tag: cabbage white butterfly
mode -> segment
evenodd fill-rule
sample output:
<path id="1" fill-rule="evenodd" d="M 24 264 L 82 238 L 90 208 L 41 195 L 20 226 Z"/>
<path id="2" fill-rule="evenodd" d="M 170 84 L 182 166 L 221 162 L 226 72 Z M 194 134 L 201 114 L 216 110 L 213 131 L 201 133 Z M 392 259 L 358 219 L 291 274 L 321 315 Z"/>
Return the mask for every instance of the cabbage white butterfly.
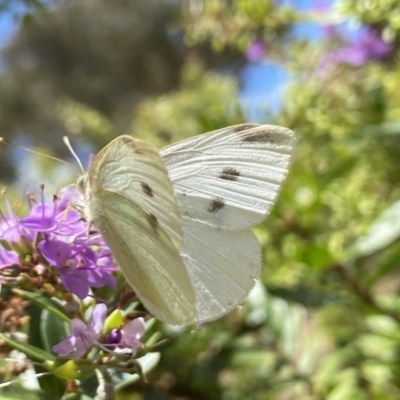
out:
<path id="1" fill-rule="evenodd" d="M 232 310 L 242 302 L 254 285 L 261 269 L 261 255 L 260 246 L 251 228 L 262 221 L 274 205 L 290 164 L 294 141 L 294 133 L 286 128 L 269 125 L 244 124 L 218 130 L 176 143 L 158 151 L 149 143 L 127 136 L 117 137 L 101 150 L 94 158 L 88 172 L 79 178 L 78 184 L 84 193 L 85 201 L 83 213 L 87 221 L 94 224 L 102 234 L 125 277 L 149 312 L 162 321 L 175 325 L 184 325 L 217 319 Z"/>

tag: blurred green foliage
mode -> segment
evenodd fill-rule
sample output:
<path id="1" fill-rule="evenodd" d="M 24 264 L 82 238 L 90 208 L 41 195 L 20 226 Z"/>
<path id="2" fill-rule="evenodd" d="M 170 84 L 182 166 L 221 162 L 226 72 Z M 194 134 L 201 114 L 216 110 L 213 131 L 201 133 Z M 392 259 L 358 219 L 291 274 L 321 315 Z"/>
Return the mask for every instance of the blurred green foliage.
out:
<path id="1" fill-rule="evenodd" d="M 254 39 L 260 38 L 268 44 L 268 56 L 283 63 L 293 73 L 278 113 L 272 119 L 270 110 L 264 110 L 269 117 L 261 122 L 288 126 L 297 133 L 297 147 L 293 166 L 272 214 L 255 230 L 263 247 L 264 266 L 260 284 L 254 289 L 243 309 L 199 329 L 175 331 L 160 326 L 168 339 L 159 348 L 161 359 L 158 365 L 148 376 L 149 383 L 137 382 L 118 394 L 119 400 L 160 399 L 282 400 L 291 399 L 318 400 L 368 399 L 385 400 L 400 399 L 400 237 L 398 201 L 400 197 L 400 64 L 396 46 L 399 39 L 400 13 L 397 1 L 340 1 L 333 14 L 341 20 L 348 18 L 378 28 L 382 35 L 394 45 L 393 57 L 386 62 L 370 61 L 359 67 L 342 64 L 331 65 L 329 70 L 318 69 L 322 54 L 338 43 L 332 41 L 310 42 L 295 39 L 291 34 L 291 25 L 308 17 L 296 10 L 267 1 L 187 1 L 183 3 L 179 30 L 188 48 L 180 76 L 179 87 L 160 96 L 144 97 L 134 107 L 132 122 L 124 130 L 161 146 L 198 134 L 245 121 L 246 117 L 239 101 L 239 76 L 209 69 L 196 48 L 206 45 L 218 53 L 232 47 L 244 53 Z M 69 96 L 57 103 L 56 114 L 59 123 L 72 137 L 90 143 L 98 150 L 115 136 L 115 125 L 102 111 Z M 328 11 L 325 24 L 332 22 Z M 317 15 L 319 22 L 324 23 L 324 16 Z"/>

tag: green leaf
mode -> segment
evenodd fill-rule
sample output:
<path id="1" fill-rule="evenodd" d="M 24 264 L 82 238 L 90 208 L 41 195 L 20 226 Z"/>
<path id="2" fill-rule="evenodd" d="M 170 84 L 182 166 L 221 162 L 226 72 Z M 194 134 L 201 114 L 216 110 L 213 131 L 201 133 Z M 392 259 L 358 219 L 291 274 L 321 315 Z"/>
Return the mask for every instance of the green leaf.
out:
<path id="1" fill-rule="evenodd" d="M 350 248 L 348 252 L 349 258 L 353 258 L 357 257 L 370 255 L 384 248 L 400 237 L 400 201 L 397 201 L 384 211 L 381 215 L 372 225 L 366 235 L 358 239 Z"/>
<path id="2" fill-rule="evenodd" d="M 47 311 L 62 320 L 66 322 L 70 323 L 70 319 L 63 308 L 61 306 L 50 299 L 40 294 L 26 291 L 18 289 L 13 289 L 13 292 L 25 298 L 31 302 L 31 303 L 35 304 L 40 308 Z"/>
<path id="3" fill-rule="evenodd" d="M 96 396 L 96 392 L 99 385 L 97 375 L 94 370 L 94 372 L 80 380 L 80 388 L 82 392 L 82 394 L 86 396 L 90 399 L 92 399 Z"/>
<path id="4" fill-rule="evenodd" d="M 383 251 L 380 255 L 379 260 L 376 264 L 374 269 L 371 270 L 364 281 L 366 286 L 370 286 L 381 279 L 389 278 L 390 273 L 396 275 L 399 267 L 398 262 L 400 258 L 400 246 L 391 246 Z"/>
<path id="5" fill-rule="evenodd" d="M 131 374 L 115 369 L 109 372 L 112 377 L 112 382 L 114 386 L 116 391 L 121 389 L 139 380 L 140 378 L 138 374 Z M 160 359 L 160 353 L 156 352 L 152 352 L 154 353 L 149 353 L 144 356 L 139 358 L 136 360 L 140 365 L 142 369 L 142 372 L 144 375 L 151 371 L 158 363 Z"/>
<path id="6" fill-rule="evenodd" d="M 365 127 L 363 133 L 367 135 L 375 136 L 382 135 L 399 135 L 400 133 L 400 121 L 391 121 L 389 122 L 385 122 L 381 124 L 374 125 L 370 125 Z"/>
<path id="7" fill-rule="evenodd" d="M 46 351 L 26 343 L 22 343 L 0 332 L 0 338 L 6 342 L 7 344 L 20 351 L 24 353 L 31 359 L 35 361 L 43 362 L 48 361 L 54 361 L 55 357 L 50 353 Z"/>
<path id="8" fill-rule="evenodd" d="M 341 371 L 336 374 L 336 381 L 337 385 L 330 392 L 325 398 L 327 400 L 341 400 L 345 399 L 360 400 L 366 400 L 367 398 L 358 384 L 358 379 L 357 370 L 353 368 L 348 368 Z"/>
<path id="9" fill-rule="evenodd" d="M 332 256 L 325 245 L 324 246 L 313 244 L 308 244 L 299 248 L 299 250 L 296 258 L 300 261 L 306 264 L 309 268 L 318 269 L 322 269 L 328 265 L 332 262 Z"/>
<path id="10" fill-rule="evenodd" d="M 123 314 L 121 310 L 119 309 L 115 309 L 106 319 L 103 328 L 103 334 L 106 334 L 110 332 L 114 329 L 121 327 L 123 324 Z"/>
<path id="11" fill-rule="evenodd" d="M 325 305 L 339 300 L 339 295 L 332 293 L 325 293 L 306 286 L 299 286 L 291 288 L 278 287 L 274 287 L 268 286 L 268 290 L 272 295 L 286 300 L 291 303 L 295 303 L 300 304 L 306 307 L 317 308 L 321 307 Z"/>
<path id="12" fill-rule="evenodd" d="M 11 244 L 5 240 L 4 239 L 0 239 L 0 244 L 4 249 L 8 251 L 12 251 L 13 250 Z"/>
<path id="13" fill-rule="evenodd" d="M 115 399 L 115 388 L 113 384 L 112 385 L 112 380 L 111 376 L 106 368 L 99 368 L 95 370 L 98 381 L 98 386 L 96 392 L 95 400 L 111 400 Z"/>
<path id="14" fill-rule="evenodd" d="M 117 368 L 109 368 L 105 377 L 111 378 L 111 383 L 115 390 L 117 391 L 136 382 L 140 379 L 139 375 L 135 373 L 129 374 L 131 373 L 124 372 Z M 85 394 L 91 398 L 95 397 L 97 389 L 99 385 L 99 375 L 104 374 L 104 370 L 101 374 L 96 369 L 96 375 L 92 374 L 81 381 L 81 388 Z M 135 360 L 140 365 L 143 374 L 150 372 L 158 363 L 160 359 L 160 353 L 153 352 L 146 355 Z"/>
<path id="15" fill-rule="evenodd" d="M 39 400 L 43 399 L 40 395 L 39 393 L 32 393 L 32 391 L 18 387 L 18 389 L 14 391 L 11 388 L 11 391 L 6 393 L 3 391 L 0 392 L 1 397 L 1 400 L 22 400 L 20 399 L 27 400 Z M 45 400 L 53 400 L 49 398 Z"/>
<path id="16" fill-rule="evenodd" d="M 70 333 L 70 325 L 60 319 L 46 310 L 43 310 L 41 315 L 40 322 L 40 328 L 42 341 L 45 349 L 50 352 L 53 346 L 66 338 Z"/>
<path id="17" fill-rule="evenodd" d="M 89 376 L 94 372 L 95 368 L 92 361 L 85 359 L 69 360 L 65 361 L 60 359 L 57 362 L 61 364 L 55 368 L 54 371 L 55 376 L 66 380 L 70 380 L 81 379 L 85 378 Z"/>
<path id="18" fill-rule="evenodd" d="M 27 311 L 30 317 L 29 330 L 29 342 L 36 347 L 43 349 L 44 345 L 42 338 L 40 325 L 41 321 L 42 314 L 44 310 L 35 304 L 31 304 L 27 309 Z M 38 380 L 41 389 L 49 395 L 54 395 L 60 398 L 65 390 L 65 381 L 59 378 L 54 375 L 48 375 L 40 377 Z M 41 373 L 46 370 L 41 366 L 35 366 L 36 373 Z M 51 355 L 51 357 L 46 361 L 54 361 L 55 356 Z"/>

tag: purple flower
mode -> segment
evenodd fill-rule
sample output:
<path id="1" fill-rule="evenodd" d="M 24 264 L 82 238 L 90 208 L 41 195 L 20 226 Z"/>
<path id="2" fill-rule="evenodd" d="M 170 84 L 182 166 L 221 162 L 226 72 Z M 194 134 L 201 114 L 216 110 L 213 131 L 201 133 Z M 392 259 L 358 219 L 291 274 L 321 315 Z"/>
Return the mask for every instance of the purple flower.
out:
<path id="1" fill-rule="evenodd" d="M 52 205 L 45 203 L 43 186 L 41 186 L 41 202 L 31 207 L 29 215 L 20 219 L 12 211 L 7 199 L 5 199 L 8 215 L 3 217 L 0 223 L 0 238 L 9 243 L 14 242 L 18 244 L 23 236 L 33 244 L 39 238 L 37 249 L 42 257 L 53 267 L 57 269 L 62 283 L 66 289 L 81 299 L 85 298 L 89 293 L 89 287 L 101 287 L 106 285 L 116 289 L 116 281 L 112 273 L 115 269 L 109 248 L 100 235 L 88 235 L 88 225 L 72 205 L 82 203 L 82 195 L 75 187 L 68 187 L 61 190 L 58 196 L 54 196 Z M 16 252 L 0 247 L 0 267 L 20 263 L 20 257 Z M 32 254 L 31 260 L 35 259 Z"/>
<path id="2" fill-rule="evenodd" d="M 87 325 L 79 319 L 73 319 L 71 322 L 71 326 L 72 334 L 68 337 L 53 347 L 54 352 L 58 353 L 59 356 L 69 356 L 80 357 L 87 353 L 93 345 L 97 344 L 99 338 L 100 338 L 106 317 L 107 309 L 105 304 L 97 304 L 94 308 L 89 321 Z"/>
<path id="3" fill-rule="evenodd" d="M 0 224 L 0 239 L 1 239 L 8 243 L 19 242 L 22 236 L 26 234 L 20 225 L 17 216 L 13 212 L 9 202 L 4 192 L 3 191 L 3 195 L 5 206 L 8 212 L 7 216 L 0 212 L 1 219 Z M 19 264 L 19 255 L 14 251 L 5 249 L 0 245 L 0 265 L 15 264 Z M 33 236 L 30 238 L 33 239 Z"/>
<path id="4" fill-rule="evenodd" d="M 90 267 L 86 264 L 86 258 L 84 257 L 79 258 L 73 253 L 77 251 L 77 246 L 73 244 L 69 244 L 62 241 L 54 240 L 53 241 L 45 240 L 39 243 L 38 247 L 42 255 L 50 264 L 59 269 L 60 277 L 61 281 L 67 290 L 73 293 L 82 299 L 88 295 L 89 291 L 89 271 Z"/>
<path id="5" fill-rule="evenodd" d="M 143 344 L 139 340 L 145 332 L 145 324 L 143 318 L 138 318 L 131 321 L 124 327 L 123 334 L 121 340 L 121 344 L 131 348 L 133 352 L 133 355 L 135 355 L 137 349 L 143 347 Z"/>
<path id="6" fill-rule="evenodd" d="M 323 25 L 322 28 L 321 26 L 322 34 L 326 39 L 330 39 L 335 38 L 339 36 L 339 31 L 337 25 L 327 24 L 329 25 Z"/>
<path id="7" fill-rule="evenodd" d="M 326 1 L 322 0 L 315 0 L 312 4 L 311 6 L 313 11 L 317 12 L 324 12 L 328 10 L 329 9 L 329 5 Z"/>
<path id="8" fill-rule="evenodd" d="M 116 346 L 113 351 L 117 353 L 135 355 L 138 348 L 142 348 L 143 346 L 139 339 L 142 337 L 145 332 L 145 324 L 143 318 L 138 318 L 131 321 L 122 329 L 114 329 L 107 335 L 105 339 L 105 343 Z"/>
<path id="9" fill-rule="evenodd" d="M 340 63 L 348 64 L 357 67 L 362 65 L 371 60 L 384 60 L 388 55 L 391 50 L 391 45 L 383 40 L 378 32 L 370 28 L 364 30 L 360 37 L 342 48 L 337 49 L 327 53 L 323 56 L 322 63 L 322 67 L 328 67 Z"/>
<path id="10" fill-rule="evenodd" d="M 246 51 L 246 56 L 249 61 L 254 63 L 259 62 L 264 58 L 266 48 L 264 42 L 260 39 L 255 39 L 248 47 Z"/>
<path id="11" fill-rule="evenodd" d="M 12 218 L 4 217 L 0 222 L 0 238 L 4 240 L 9 243 L 18 240 L 21 236 L 20 232 L 19 227 Z M 4 249 L 0 247 L 0 265 L 15 264 L 19 264 L 19 257 L 16 252 Z"/>
<path id="12" fill-rule="evenodd" d="M 71 324 L 72 334 L 53 347 L 53 351 L 60 356 L 65 356 L 80 357 L 87 353 L 92 347 L 97 345 L 103 350 L 111 353 L 128 354 L 133 357 L 139 348 L 143 348 L 143 344 L 139 340 L 145 332 L 145 324 L 143 318 L 138 318 L 129 322 L 124 328 L 113 329 L 106 337 L 102 336 L 104 326 L 106 319 L 107 307 L 103 304 L 97 304 L 94 308 L 88 324 L 86 324 L 79 319 L 72 319 Z"/>

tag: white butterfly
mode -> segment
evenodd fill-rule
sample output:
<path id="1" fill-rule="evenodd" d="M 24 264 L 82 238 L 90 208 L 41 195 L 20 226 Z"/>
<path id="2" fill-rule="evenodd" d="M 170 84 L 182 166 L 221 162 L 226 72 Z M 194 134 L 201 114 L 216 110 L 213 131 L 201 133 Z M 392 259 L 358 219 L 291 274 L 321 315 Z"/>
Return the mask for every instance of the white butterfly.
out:
<path id="1" fill-rule="evenodd" d="M 84 217 L 99 229 L 127 280 L 145 306 L 156 318 L 173 325 L 183 325 L 208 321 L 218 318 L 232 310 L 242 302 L 254 285 L 261 268 L 260 246 L 251 228 L 263 220 L 274 204 L 289 168 L 294 144 L 294 133 L 286 128 L 268 125 L 247 124 L 229 127 L 182 141 L 158 151 L 149 143 L 126 136 L 117 137 L 96 155 L 87 174 L 83 175 L 78 182 L 85 195 Z"/>

